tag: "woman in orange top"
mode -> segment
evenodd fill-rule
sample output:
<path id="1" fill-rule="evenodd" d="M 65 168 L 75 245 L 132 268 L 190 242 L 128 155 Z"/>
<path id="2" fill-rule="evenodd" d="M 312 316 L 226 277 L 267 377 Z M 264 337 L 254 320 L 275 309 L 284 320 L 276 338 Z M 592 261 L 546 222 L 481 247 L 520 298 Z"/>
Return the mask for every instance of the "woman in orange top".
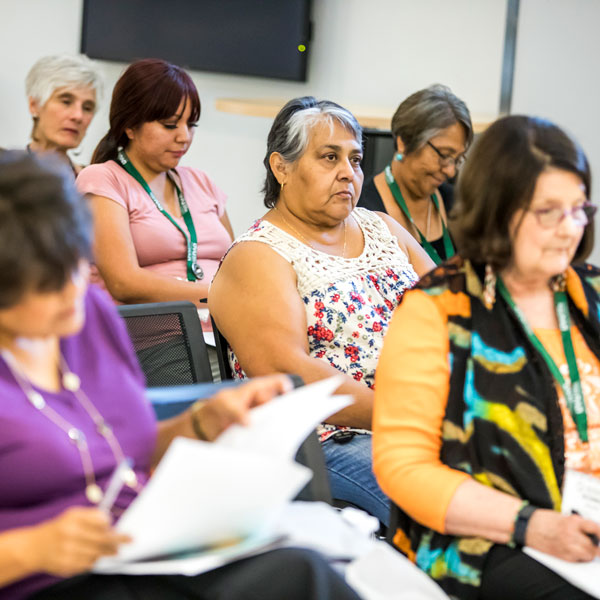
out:
<path id="1" fill-rule="evenodd" d="M 507 117 L 496 122 L 483 134 L 460 177 L 453 232 L 459 255 L 434 270 L 412 291 L 407 292 L 390 325 L 377 371 L 374 417 L 374 468 L 381 487 L 401 509 L 395 543 L 455 598 L 585 598 L 589 597 L 519 550 L 525 545 L 569 561 L 590 561 L 599 553 L 592 536 L 600 536 L 600 525 L 581 516 L 560 514 L 561 489 L 565 467 L 596 474 L 600 471 L 600 271 L 592 267 L 571 267 L 572 261 L 584 258 L 591 248 L 595 207 L 590 204 L 590 173 L 586 157 L 576 143 L 552 123 L 526 117 Z"/>

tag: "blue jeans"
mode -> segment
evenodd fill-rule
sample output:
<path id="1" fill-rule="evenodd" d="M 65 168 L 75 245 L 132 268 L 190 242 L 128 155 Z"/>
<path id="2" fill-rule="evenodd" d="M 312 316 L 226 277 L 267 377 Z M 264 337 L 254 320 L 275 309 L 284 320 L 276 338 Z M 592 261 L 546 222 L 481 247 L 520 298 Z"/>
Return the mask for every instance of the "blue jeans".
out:
<path id="1" fill-rule="evenodd" d="M 339 444 L 331 438 L 322 443 L 325 460 L 329 476 L 333 499 L 348 501 L 379 519 L 381 523 L 387 526 L 389 522 L 390 510 L 390 502 L 377 483 L 372 468 L 372 435 L 358 434 L 345 444 Z"/>

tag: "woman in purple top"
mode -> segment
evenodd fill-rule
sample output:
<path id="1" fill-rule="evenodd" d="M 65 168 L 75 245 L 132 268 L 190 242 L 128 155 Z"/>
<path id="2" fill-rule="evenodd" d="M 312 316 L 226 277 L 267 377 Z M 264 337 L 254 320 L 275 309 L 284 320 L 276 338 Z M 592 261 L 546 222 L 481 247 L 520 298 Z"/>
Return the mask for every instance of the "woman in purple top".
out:
<path id="1" fill-rule="evenodd" d="M 213 440 L 230 423 L 240 421 L 250 408 L 290 386 L 284 377 L 252 382 L 250 386 L 223 393 L 167 421 L 157 424 L 144 395 L 144 380 L 125 330 L 105 293 L 87 285 L 90 258 L 91 226 L 88 210 L 68 181 L 69 175 L 42 158 L 7 152 L 0 159 L 0 432 L 0 599 L 51 598 L 121 599 L 252 598 L 358 598 L 315 554 L 294 550 L 272 552 L 195 577 L 94 575 L 86 573 L 99 557 L 113 554 L 128 538 L 113 531 L 110 518 L 98 508 L 111 473 L 125 455 L 135 460 L 126 485 L 115 504 L 114 517 L 124 510 L 146 482 L 149 473 L 176 434 Z"/>

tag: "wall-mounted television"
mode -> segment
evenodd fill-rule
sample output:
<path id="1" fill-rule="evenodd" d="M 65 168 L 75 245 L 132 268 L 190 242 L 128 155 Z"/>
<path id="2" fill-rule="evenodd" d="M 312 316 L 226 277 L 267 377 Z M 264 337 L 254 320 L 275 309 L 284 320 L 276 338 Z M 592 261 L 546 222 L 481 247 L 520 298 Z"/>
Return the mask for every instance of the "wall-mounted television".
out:
<path id="1" fill-rule="evenodd" d="M 128 62 L 142 58 L 161 58 L 189 69 L 222 73 L 248 75 L 306 82 L 311 33 L 311 0 L 84 0 L 81 42 L 81 51 L 90 57 L 111 61 Z"/>

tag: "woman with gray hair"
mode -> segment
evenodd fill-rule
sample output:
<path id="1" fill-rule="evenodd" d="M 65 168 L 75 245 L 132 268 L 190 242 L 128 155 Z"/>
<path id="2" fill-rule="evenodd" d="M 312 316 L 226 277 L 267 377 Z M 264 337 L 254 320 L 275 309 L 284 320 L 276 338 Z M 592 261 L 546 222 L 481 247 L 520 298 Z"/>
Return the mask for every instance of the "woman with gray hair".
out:
<path id="1" fill-rule="evenodd" d="M 436 84 L 412 94 L 400 104 L 392 119 L 391 126 L 396 151 L 392 160 L 385 170 L 366 182 L 358 205 L 373 210 L 385 212 L 405 227 L 416 238 L 437 265 L 454 255 L 454 247 L 447 228 L 447 213 L 452 206 L 453 189 L 446 181 L 455 176 L 464 161 L 464 155 L 473 138 L 472 124 L 469 111 L 464 102 L 454 95 L 448 87 Z"/>
<path id="2" fill-rule="evenodd" d="M 319 431 L 335 498 L 354 503 L 387 523 L 390 504 L 377 485 L 372 472 L 370 433 L 375 369 L 387 324 L 405 289 L 434 265 L 410 234 L 390 217 L 355 207 L 362 188 L 362 130 L 351 112 L 332 102 L 305 97 L 289 101 L 276 117 L 268 137 L 266 157 L 265 204 L 269 211 L 236 241 L 224 259 L 209 291 L 209 307 L 215 322 L 230 344 L 230 362 L 236 378 L 279 372 L 299 374 L 307 383 L 341 373 L 346 374 L 338 393 L 351 394 L 356 402 L 327 419 Z"/>
<path id="3" fill-rule="evenodd" d="M 33 123 L 30 142 L 26 148 L 31 152 L 41 152 L 54 151 L 69 164 L 76 177 L 82 167 L 72 162 L 67 152 L 79 146 L 96 111 L 98 98 L 101 96 L 103 81 L 97 66 L 84 55 L 55 55 L 41 58 L 33 65 L 26 78 L 26 92 Z"/>

